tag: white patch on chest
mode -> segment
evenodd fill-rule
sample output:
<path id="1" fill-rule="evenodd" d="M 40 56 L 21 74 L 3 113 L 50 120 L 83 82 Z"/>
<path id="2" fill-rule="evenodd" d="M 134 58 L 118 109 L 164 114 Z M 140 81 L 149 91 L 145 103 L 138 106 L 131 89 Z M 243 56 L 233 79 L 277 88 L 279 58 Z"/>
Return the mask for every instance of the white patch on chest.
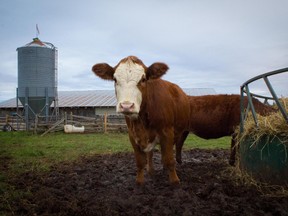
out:
<path id="1" fill-rule="evenodd" d="M 142 150 L 147 153 L 151 151 L 155 148 L 156 144 L 159 144 L 160 140 L 159 139 L 157 135 L 153 141 L 148 143 L 147 147 L 144 149 Z"/>

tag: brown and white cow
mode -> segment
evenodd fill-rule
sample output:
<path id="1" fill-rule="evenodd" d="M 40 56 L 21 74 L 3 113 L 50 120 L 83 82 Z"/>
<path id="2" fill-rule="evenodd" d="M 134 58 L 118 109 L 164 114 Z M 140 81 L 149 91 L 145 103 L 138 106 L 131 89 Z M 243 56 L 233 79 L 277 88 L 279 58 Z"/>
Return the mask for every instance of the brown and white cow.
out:
<path id="1" fill-rule="evenodd" d="M 94 65 L 92 69 L 95 74 L 101 78 L 107 80 L 114 80 L 115 90 L 117 101 L 116 112 L 124 114 L 128 128 L 129 134 L 129 138 L 134 150 L 136 160 L 137 170 L 136 182 L 140 184 L 144 183 L 144 170 L 147 163 L 146 157 L 153 148 L 154 143 L 159 142 L 161 148 L 162 162 L 164 166 L 168 171 L 170 183 L 179 183 L 179 179 L 176 172 L 175 165 L 175 160 L 173 154 L 173 147 L 174 143 L 179 142 L 183 132 L 189 128 L 189 124 L 190 108 L 188 99 L 185 93 L 176 85 L 167 81 L 160 79 L 161 76 L 165 74 L 168 69 L 167 65 L 163 63 L 155 63 L 147 68 L 142 61 L 133 55 L 123 59 L 114 67 L 104 63 Z"/>
<path id="2" fill-rule="evenodd" d="M 181 152 L 183 144 L 189 133 L 189 131 L 200 137 L 205 139 L 209 139 L 218 138 L 226 136 L 232 136 L 231 145 L 231 152 L 229 161 L 230 165 L 234 165 L 235 161 L 236 150 L 235 145 L 236 141 L 234 132 L 236 128 L 240 123 L 240 95 L 207 95 L 203 96 L 188 96 L 190 104 L 190 130 L 184 132 L 182 137 L 176 145 L 176 159 L 178 163 L 182 162 L 181 156 Z M 275 111 L 272 107 L 268 106 L 253 98 L 253 104 L 257 113 L 261 115 L 267 115 Z M 248 102 L 248 98 L 246 96 L 244 99 L 244 107 L 247 107 Z"/>

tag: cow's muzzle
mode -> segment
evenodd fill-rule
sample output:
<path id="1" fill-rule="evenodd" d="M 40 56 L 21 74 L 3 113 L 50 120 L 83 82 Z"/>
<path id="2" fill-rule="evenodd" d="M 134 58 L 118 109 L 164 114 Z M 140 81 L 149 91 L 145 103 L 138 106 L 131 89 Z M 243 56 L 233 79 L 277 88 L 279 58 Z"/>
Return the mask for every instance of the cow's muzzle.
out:
<path id="1" fill-rule="evenodd" d="M 130 114 L 135 114 L 135 104 L 130 102 L 125 101 L 125 102 L 120 103 L 119 106 L 119 110 L 121 113 L 129 115 Z"/>

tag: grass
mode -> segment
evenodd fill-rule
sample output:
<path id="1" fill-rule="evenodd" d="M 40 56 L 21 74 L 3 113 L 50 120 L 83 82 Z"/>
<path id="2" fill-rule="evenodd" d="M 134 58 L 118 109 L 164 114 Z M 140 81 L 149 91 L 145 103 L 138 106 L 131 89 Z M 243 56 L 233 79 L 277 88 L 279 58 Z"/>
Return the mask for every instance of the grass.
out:
<path id="1" fill-rule="evenodd" d="M 39 170 L 47 170 L 53 164 L 65 161 L 71 161 L 85 155 L 108 153 L 114 153 L 124 151 L 131 151 L 132 149 L 129 143 L 128 136 L 123 134 L 65 134 L 61 133 L 49 134 L 43 137 L 25 132 L 0 132 L 0 146 L 1 150 L 0 155 L 0 160 L 4 158 L 9 158 L 11 163 L 10 168 L 17 172 Z"/>
<path id="2" fill-rule="evenodd" d="M 211 149 L 219 148 L 226 149 L 230 149 L 231 137 L 224 137 L 216 139 L 210 139 L 208 140 L 200 138 L 192 134 L 189 134 L 189 135 L 185 141 L 184 145 L 183 146 L 184 150 L 186 150 L 194 148 Z"/>
<path id="3" fill-rule="evenodd" d="M 42 171 L 48 170 L 51 165 L 64 161 L 71 161 L 75 160 L 81 156 L 87 156 L 87 155 L 133 151 L 127 134 L 120 133 L 98 134 L 68 134 L 60 133 L 49 134 L 43 137 L 25 132 L 0 132 L 0 160 L 9 159 L 9 169 L 14 170 L 12 171 L 18 173 L 29 171 Z M 185 150 L 193 148 L 229 148 L 230 139 L 229 137 L 225 137 L 218 139 L 205 140 L 197 137 L 194 135 L 190 134 L 187 138 L 183 147 Z"/>

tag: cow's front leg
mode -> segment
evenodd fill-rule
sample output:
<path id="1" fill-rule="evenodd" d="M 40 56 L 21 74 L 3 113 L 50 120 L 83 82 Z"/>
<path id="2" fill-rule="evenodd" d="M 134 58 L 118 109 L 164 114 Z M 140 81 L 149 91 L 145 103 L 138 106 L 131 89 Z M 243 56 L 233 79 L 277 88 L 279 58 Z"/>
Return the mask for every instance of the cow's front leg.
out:
<path id="1" fill-rule="evenodd" d="M 144 175 L 145 167 L 147 162 L 146 157 L 146 153 L 142 151 L 140 147 L 133 142 L 132 145 L 134 150 L 134 154 L 135 156 L 137 169 L 136 182 L 137 184 L 142 185 L 144 182 Z"/>
<path id="2" fill-rule="evenodd" d="M 162 160 L 164 167 L 168 170 L 169 178 L 170 183 L 175 184 L 179 184 L 180 181 L 178 177 L 176 172 L 175 161 L 173 154 L 174 138 L 174 132 L 173 128 L 169 128 L 162 132 L 160 140 L 161 152 Z"/>

